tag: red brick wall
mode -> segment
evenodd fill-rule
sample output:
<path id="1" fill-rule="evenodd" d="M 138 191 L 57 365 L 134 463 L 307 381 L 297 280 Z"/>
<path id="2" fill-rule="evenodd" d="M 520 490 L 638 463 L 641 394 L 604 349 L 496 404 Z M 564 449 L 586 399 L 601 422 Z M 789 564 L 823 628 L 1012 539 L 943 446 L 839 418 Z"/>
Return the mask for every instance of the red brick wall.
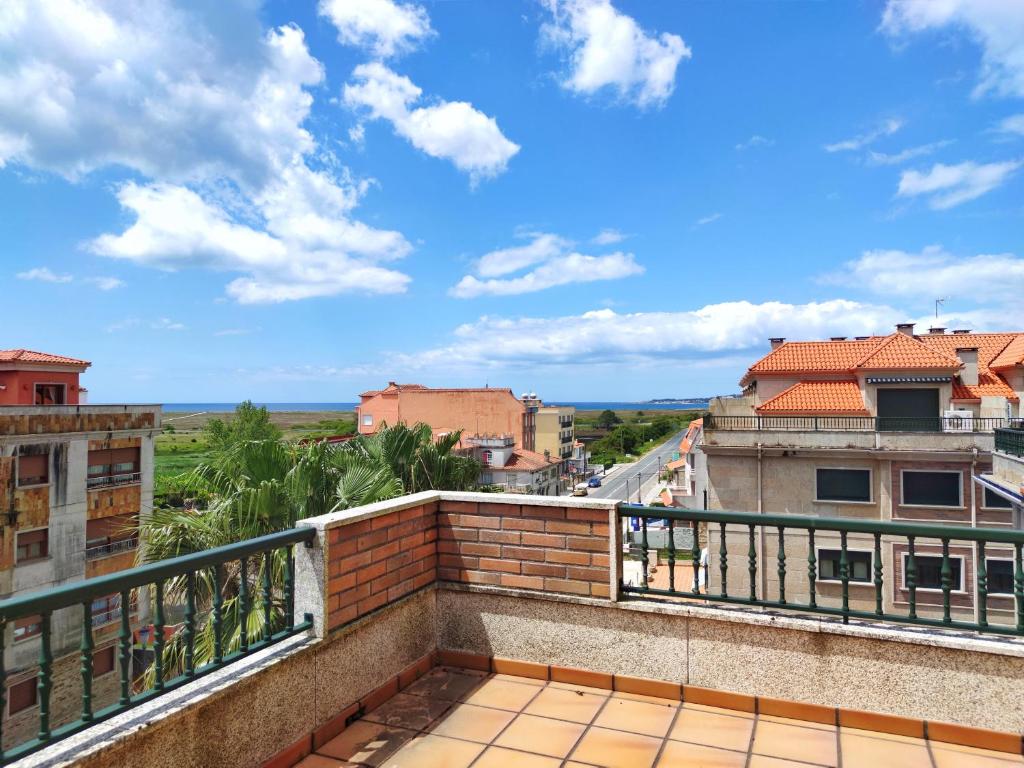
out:
<path id="1" fill-rule="evenodd" d="M 327 530 L 327 556 L 328 630 L 337 628 L 435 581 L 437 577 L 437 502 L 392 512 L 371 519 L 349 524 L 342 524 Z"/>
<path id="2" fill-rule="evenodd" d="M 500 586 L 607 598 L 609 594 L 609 547 L 608 511 L 554 506 L 441 501 L 438 517 L 438 575 L 440 580 Z"/>

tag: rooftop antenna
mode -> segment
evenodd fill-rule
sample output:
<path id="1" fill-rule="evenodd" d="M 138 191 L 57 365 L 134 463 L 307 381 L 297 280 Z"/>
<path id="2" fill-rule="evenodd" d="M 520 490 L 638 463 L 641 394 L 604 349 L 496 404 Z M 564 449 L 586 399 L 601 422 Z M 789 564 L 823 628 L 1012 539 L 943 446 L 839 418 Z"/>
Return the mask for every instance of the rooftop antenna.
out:
<path id="1" fill-rule="evenodd" d="M 939 312 L 940 306 L 944 305 L 948 297 L 939 298 L 935 299 L 935 315 L 936 321 L 939 317 Z"/>

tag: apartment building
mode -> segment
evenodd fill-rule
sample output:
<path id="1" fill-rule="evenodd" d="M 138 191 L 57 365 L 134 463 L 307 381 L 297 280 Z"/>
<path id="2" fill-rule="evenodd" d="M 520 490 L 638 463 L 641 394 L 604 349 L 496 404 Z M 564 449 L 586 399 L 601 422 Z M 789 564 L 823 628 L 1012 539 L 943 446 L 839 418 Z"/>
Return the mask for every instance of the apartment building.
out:
<path id="1" fill-rule="evenodd" d="M 571 406 L 544 406 L 534 395 L 532 402 L 529 395 L 523 394 L 520 399 L 525 403 L 536 402 L 536 429 L 535 450 L 540 453 L 546 453 L 563 461 L 569 461 L 573 458 L 575 439 L 575 408 Z"/>
<path id="2" fill-rule="evenodd" d="M 477 435 L 469 436 L 465 441 L 473 455 L 482 465 L 480 481 L 483 485 L 500 487 L 504 492 L 515 492 L 546 496 L 558 496 L 561 490 L 560 475 L 561 461 L 547 454 L 542 454 L 517 447 L 512 434 L 487 436 Z"/>
<path id="3" fill-rule="evenodd" d="M 702 450 L 704 421 L 700 418 L 690 422 L 686 433 L 679 443 L 678 457 L 666 463 L 668 486 L 662 494 L 661 501 L 667 505 L 693 509 L 703 509 L 706 502 L 705 496 L 707 472 L 706 458 Z"/>
<path id="4" fill-rule="evenodd" d="M 890 335 L 813 341 L 772 340 L 772 351 L 752 365 L 741 381 L 743 396 L 713 400 L 703 433 L 709 509 L 1008 529 L 1016 524 L 1011 501 L 980 480 L 992 475 L 996 430 L 1005 430 L 1020 414 L 1024 388 L 1024 334 L 951 332 L 937 327 L 919 335 L 906 323 Z M 944 574 L 941 541 L 920 541 L 914 554 L 917 611 L 931 617 L 941 612 L 943 576 L 951 578 L 953 617 L 969 618 L 979 610 L 974 585 L 979 552 L 967 542 L 950 544 L 950 570 Z M 905 610 L 908 599 L 906 541 L 884 541 L 878 548 L 870 536 L 850 534 L 848 545 L 850 601 L 855 608 L 875 609 L 874 560 L 880 554 L 885 574 L 885 609 Z M 1013 622 L 1013 552 L 995 545 L 986 552 L 989 621 Z M 752 549 L 760 564 L 761 592 L 772 590 L 779 541 L 762 530 L 757 542 L 749 542 L 745 532 L 726 533 L 726 550 L 734 563 L 745 562 Z M 838 535 L 820 535 L 814 543 L 815 588 L 818 595 L 839 596 L 841 557 Z M 790 563 L 807 562 L 810 547 L 807 535 L 786 535 L 785 552 Z M 806 599 L 811 587 L 807 568 L 793 568 L 787 588 L 792 600 Z M 720 531 L 712 526 L 709 548 L 713 558 L 721 544 Z M 714 564 L 709 569 L 713 582 L 718 573 Z"/>
<path id="5" fill-rule="evenodd" d="M 26 350 L 1 350 L 0 355 L 0 521 L 4 526 L 0 557 L 0 596 L 9 597 L 133 567 L 137 556 L 139 516 L 153 505 L 153 441 L 161 426 L 159 406 L 84 405 L 79 377 L 91 365 L 88 361 Z M 7 675 L 3 714 L 4 745 L 29 739 L 38 727 L 38 705 L 40 639 L 44 622 L 50 622 L 53 659 L 51 721 L 55 727 L 78 716 L 81 706 L 80 646 L 87 631 L 94 647 L 92 661 L 95 678 L 93 697 L 95 711 L 116 700 L 118 688 L 116 635 L 121 617 L 121 597 L 115 593 L 91 602 L 87 621 L 83 609 L 68 609 L 22 619 L 5 628 L 3 662 Z"/>

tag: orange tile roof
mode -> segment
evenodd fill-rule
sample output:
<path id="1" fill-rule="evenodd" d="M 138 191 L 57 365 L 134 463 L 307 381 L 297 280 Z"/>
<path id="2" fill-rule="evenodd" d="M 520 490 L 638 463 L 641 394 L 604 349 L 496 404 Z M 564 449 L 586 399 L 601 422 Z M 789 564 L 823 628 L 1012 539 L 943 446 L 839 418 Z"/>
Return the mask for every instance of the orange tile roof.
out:
<path id="1" fill-rule="evenodd" d="M 864 405 L 858 381 L 804 381 L 796 383 L 779 394 L 763 403 L 757 408 L 757 412 L 775 415 L 792 414 L 869 415 Z"/>
<path id="2" fill-rule="evenodd" d="M 9 350 L 0 350 L 0 362 L 17 362 L 31 364 L 56 364 L 83 367 L 87 367 L 91 365 L 90 361 L 24 349 L 11 349 Z"/>
<path id="3" fill-rule="evenodd" d="M 987 364 L 991 368 L 1007 368 L 1020 365 L 1024 365 L 1024 333 L 1016 336 Z"/>
<path id="4" fill-rule="evenodd" d="M 959 369 L 961 362 L 954 356 L 948 355 L 923 343 L 916 338 L 907 334 L 897 332 L 887 337 L 857 363 L 856 368 L 866 370 L 899 370 L 922 369 L 932 370 Z"/>
<path id="5" fill-rule="evenodd" d="M 756 374 L 848 372 L 856 366 L 859 361 L 876 348 L 880 339 L 876 337 L 870 340 L 856 341 L 835 341 L 785 342 L 753 365 L 744 378 L 744 384 Z"/>
<path id="6" fill-rule="evenodd" d="M 668 489 L 663 489 L 659 496 L 660 501 L 666 506 L 673 506 L 673 499 L 672 495 Z"/>
<path id="7" fill-rule="evenodd" d="M 544 455 L 528 450 L 516 448 L 513 451 L 505 465 L 501 467 L 492 467 L 493 470 L 518 470 L 533 471 L 545 469 L 560 463 L 558 460 L 546 458 Z"/>

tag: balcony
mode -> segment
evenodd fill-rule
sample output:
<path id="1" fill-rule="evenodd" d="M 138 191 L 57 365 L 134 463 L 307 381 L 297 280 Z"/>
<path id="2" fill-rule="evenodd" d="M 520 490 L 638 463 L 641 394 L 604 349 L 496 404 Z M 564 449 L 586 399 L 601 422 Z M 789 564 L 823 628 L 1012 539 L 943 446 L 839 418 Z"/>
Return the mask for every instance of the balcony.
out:
<path id="1" fill-rule="evenodd" d="M 175 638 L 183 652 L 181 669 L 149 671 L 161 688 L 120 666 L 121 698 L 86 720 L 90 700 L 66 723 L 50 717 L 57 664 L 44 658 L 37 740 L 8 748 L 6 759 L 32 754 L 33 764 L 182 766 L 407 765 L 559 765 L 565 760 L 597 766 L 753 765 L 771 758 L 823 765 L 877 766 L 879 753 L 900 765 L 975 765 L 1020 760 L 1024 713 L 1018 705 L 1024 673 L 1024 532 L 633 507 L 604 500 L 429 492 L 301 521 L 296 529 L 0 603 L 0 619 L 42 614 L 45 639 L 50 613 L 114 592 L 144 590 L 158 643 L 163 643 L 170 581 L 185 586 L 184 619 Z M 885 548 L 909 545 L 911 569 L 905 573 L 879 557 L 883 594 L 907 590 L 915 601 L 875 610 L 876 581 L 864 585 L 852 554 L 863 537 Z M 639 548 L 646 549 L 645 530 L 655 519 L 699 533 L 694 544 L 716 554 L 702 566 L 702 549 L 668 549 L 633 561 L 623 551 L 623 526 L 638 527 Z M 241 638 L 223 630 L 227 607 L 218 598 L 201 605 L 196 585 L 213 579 L 260 616 L 278 616 Z M 953 558 L 961 546 L 973 547 L 981 567 L 928 592 L 923 557 Z M 993 594 L 992 560 L 1009 550 L 1018 575 L 1011 595 Z M 984 601 L 988 613 L 975 619 L 963 605 L 959 585 Z M 818 550 L 834 542 L 840 560 L 834 575 Z M 199 638 L 214 654 L 198 665 Z M 120 648 L 131 648 L 131 632 L 121 625 Z M 639 580 L 623 578 L 639 564 Z"/>
<path id="2" fill-rule="evenodd" d="M 1024 457 L 1024 425 L 1011 428 L 997 428 L 995 431 L 995 450 L 1004 452 L 1013 456 Z"/>
<path id="3" fill-rule="evenodd" d="M 94 560 L 128 552 L 137 550 L 139 544 L 139 540 L 137 536 L 132 537 L 110 542 L 105 544 L 88 547 L 86 550 L 86 560 Z"/>
<path id="4" fill-rule="evenodd" d="M 141 472 L 139 472 L 104 475 L 91 476 L 87 478 L 87 488 L 91 490 L 137 484 L 141 483 Z"/>

